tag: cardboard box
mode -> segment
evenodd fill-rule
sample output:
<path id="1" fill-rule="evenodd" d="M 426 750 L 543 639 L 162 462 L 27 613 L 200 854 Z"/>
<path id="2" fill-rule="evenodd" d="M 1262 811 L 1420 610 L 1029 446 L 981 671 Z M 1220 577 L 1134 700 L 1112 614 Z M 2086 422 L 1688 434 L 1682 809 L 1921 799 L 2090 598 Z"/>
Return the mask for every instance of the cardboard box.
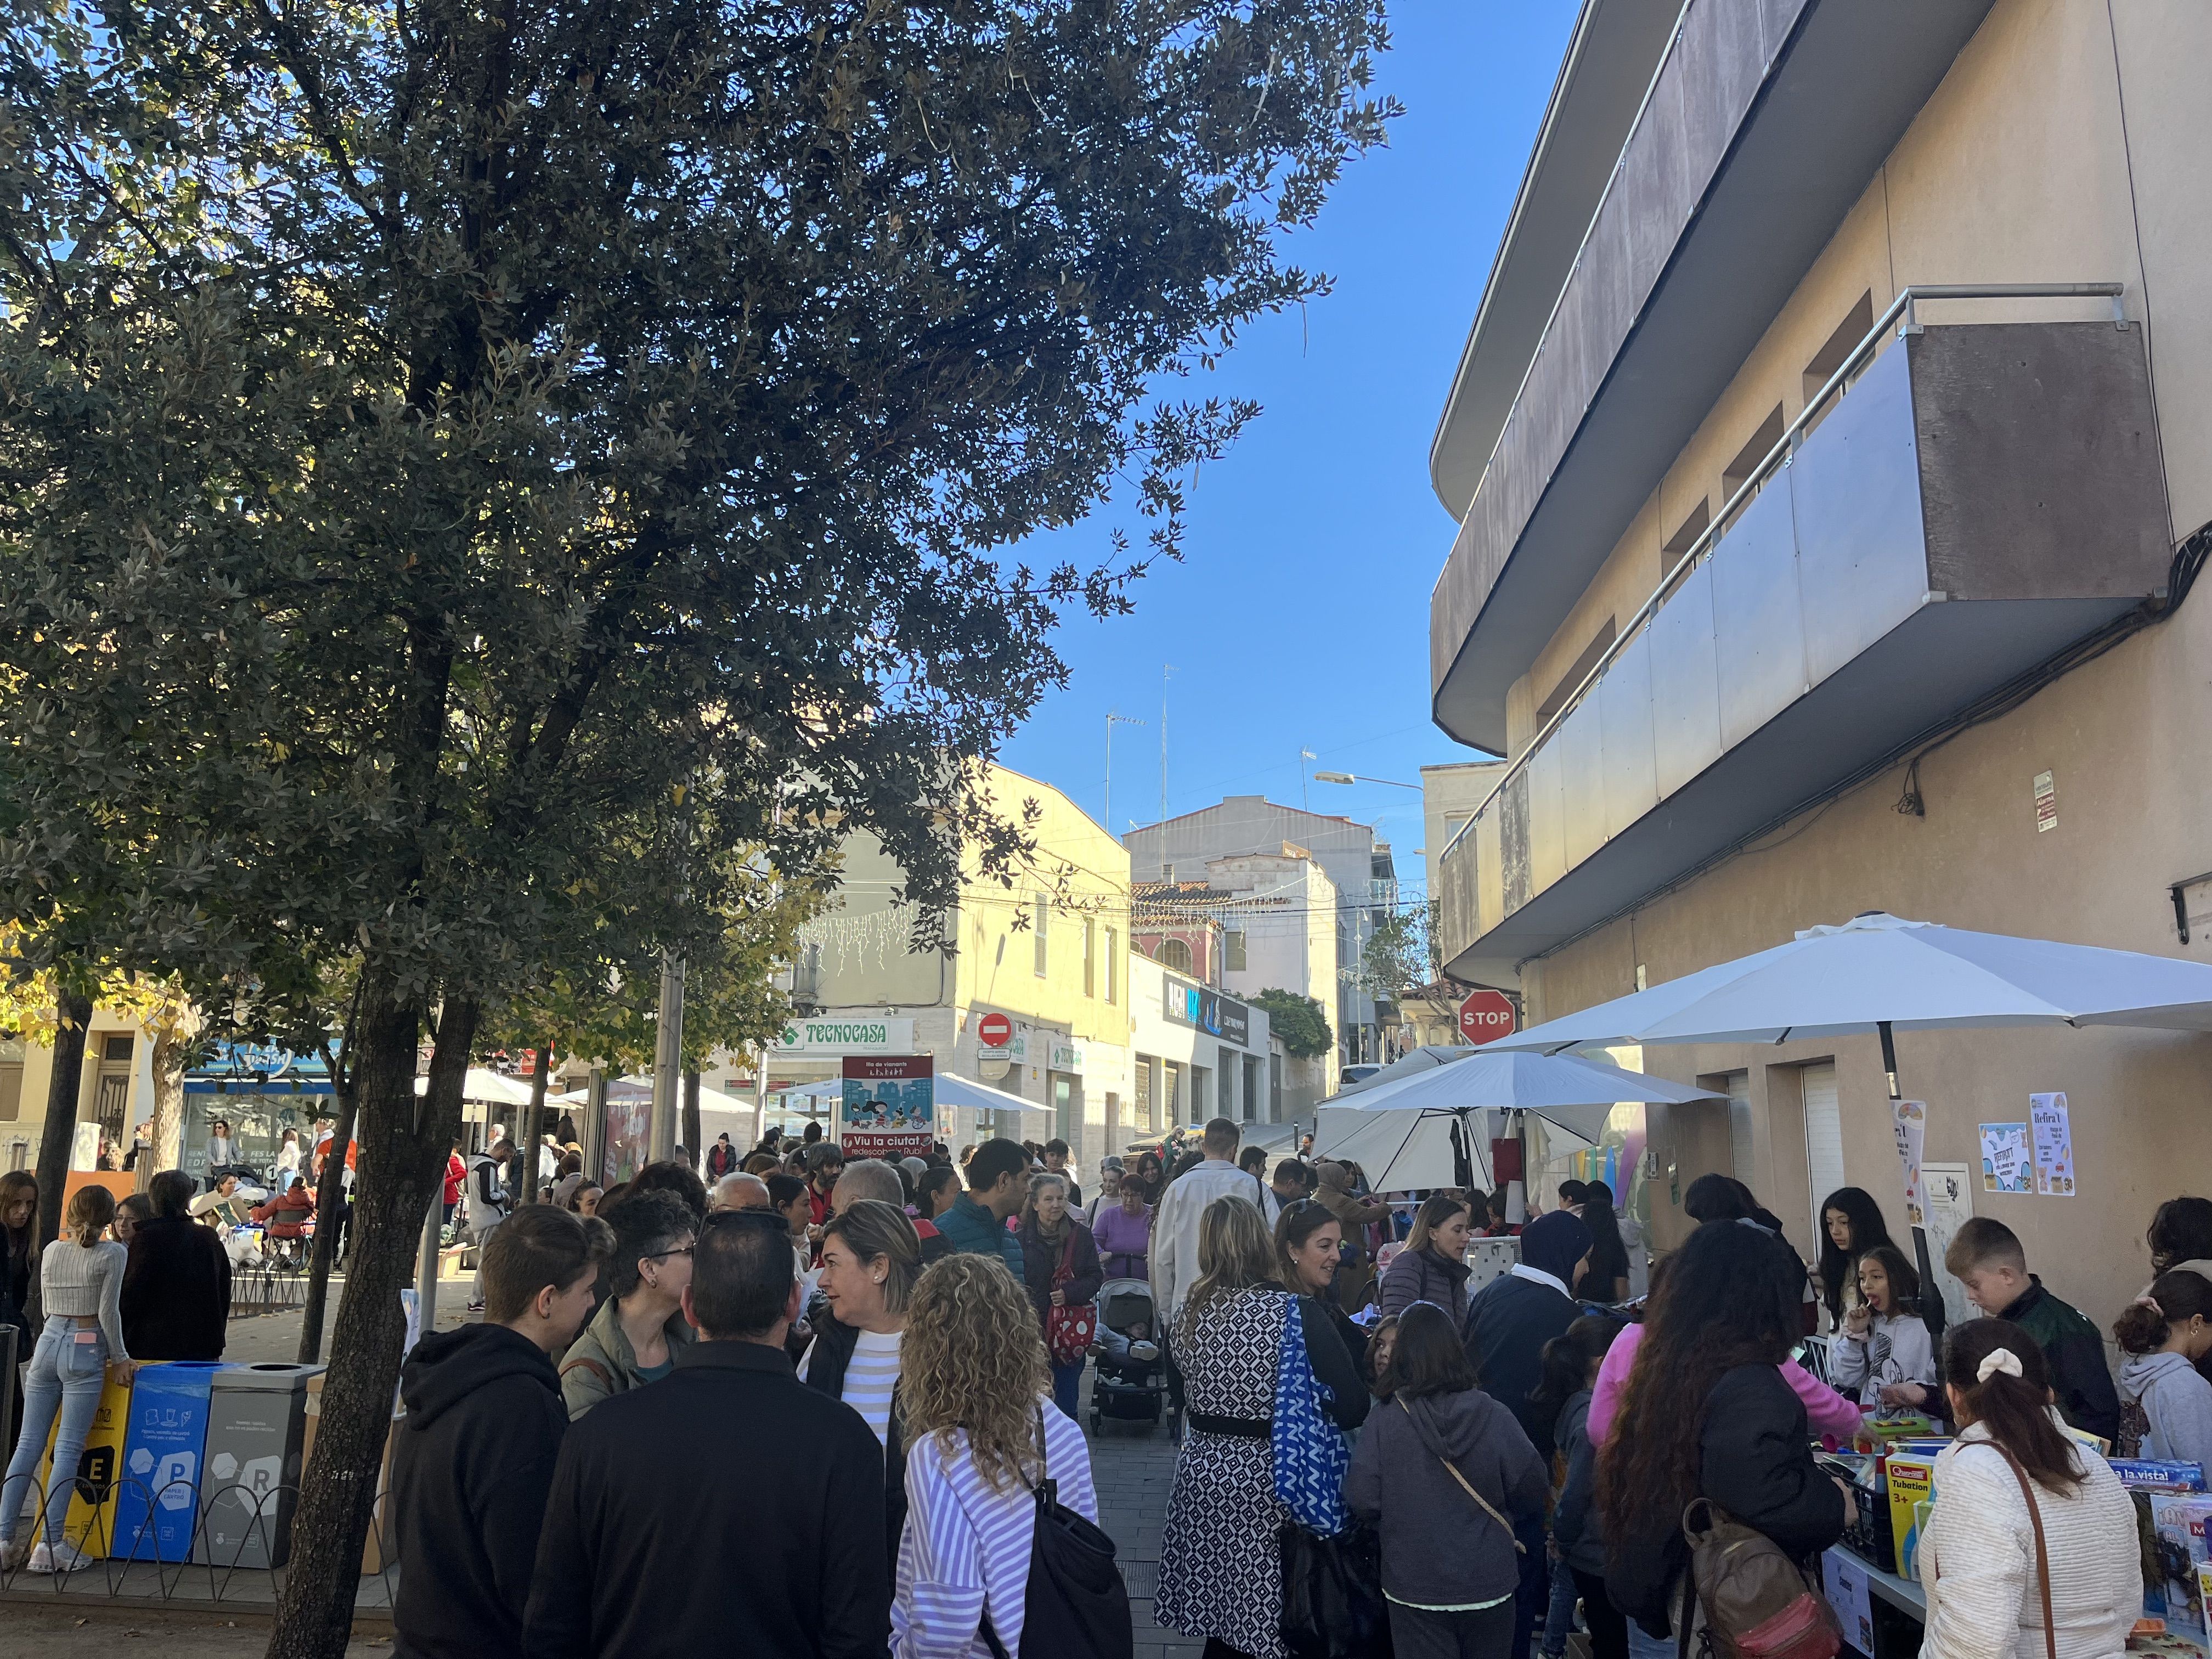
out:
<path id="1" fill-rule="evenodd" d="M 1935 1455 L 1893 1453 L 1884 1460 L 1898 1576 L 1911 1580 L 1917 1577 L 1917 1547 L 1923 1522 L 1934 1497 Z"/>

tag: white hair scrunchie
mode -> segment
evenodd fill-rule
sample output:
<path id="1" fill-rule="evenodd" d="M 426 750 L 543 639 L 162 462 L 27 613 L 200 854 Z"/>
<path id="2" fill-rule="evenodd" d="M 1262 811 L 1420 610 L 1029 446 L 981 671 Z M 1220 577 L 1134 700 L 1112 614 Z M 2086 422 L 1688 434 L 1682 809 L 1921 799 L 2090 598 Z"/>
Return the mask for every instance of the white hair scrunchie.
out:
<path id="1" fill-rule="evenodd" d="M 2021 1362 L 2009 1348 L 2000 1347 L 1991 1351 L 1980 1361 L 1977 1372 L 1977 1383 L 1986 1382 L 1993 1373 L 2001 1372 L 2017 1378 L 2023 1376 Z"/>

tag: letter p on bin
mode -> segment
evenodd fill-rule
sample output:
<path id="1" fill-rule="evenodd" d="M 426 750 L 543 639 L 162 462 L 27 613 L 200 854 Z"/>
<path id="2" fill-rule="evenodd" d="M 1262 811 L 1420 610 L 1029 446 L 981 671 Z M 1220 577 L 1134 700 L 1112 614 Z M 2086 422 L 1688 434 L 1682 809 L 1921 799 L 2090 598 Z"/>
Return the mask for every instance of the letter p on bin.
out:
<path id="1" fill-rule="evenodd" d="M 309 1380 L 324 1373 L 324 1366 L 272 1363 L 230 1366 L 216 1376 L 210 1392 L 203 1492 L 204 1516 L 193 1560 L 222 1567 L 270 1568 L 286 1565 L 302 1465 Z"/>

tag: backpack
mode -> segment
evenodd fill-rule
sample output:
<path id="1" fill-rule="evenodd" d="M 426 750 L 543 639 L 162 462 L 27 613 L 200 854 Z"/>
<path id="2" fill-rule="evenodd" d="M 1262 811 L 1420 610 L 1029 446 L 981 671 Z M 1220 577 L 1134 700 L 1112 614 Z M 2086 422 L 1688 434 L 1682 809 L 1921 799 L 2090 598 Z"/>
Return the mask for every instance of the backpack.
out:
<path id="1" fill-rule="evenodd" d="M 1030 1571 L 1024 1590 L 1024 1650 L 1058 1659 L 1133 1659 L 1133 1627 L 1127 1592 L 1115 1560 L 1115 1544 L 1100 1528 L 1058 1502 L 1056 1484 L 1042 1467 L 1035 1486 L 1036 1510 Z M 995 1659 L 1007 1659 L 1006 1652 L 985 1614 L 980 1632 Z M 1039 1442 L 1041 1457 L 1045 1445 L 1044 1426 L 1040 1412 Z"/>
<path id="2" fill-rule="evenodd" d="M 1692 1550 L 1677 1652 L 1686 1656 L 1697 1606 L 1702 1601 L 1707 1613 L 1703 1649 L 1724 1659 L 1833 1659 L 1842 1646 L 1842 1630 L 1835 1612 L 1796 1561 L 1763 1533 L 1735 1519 L 1707 1498 L 1692 1500 L 1684 1512 L 1683 1530 Z M 1694 1518 L 1701 1508 L 1705 1513 L 1702 1528 Z"/>

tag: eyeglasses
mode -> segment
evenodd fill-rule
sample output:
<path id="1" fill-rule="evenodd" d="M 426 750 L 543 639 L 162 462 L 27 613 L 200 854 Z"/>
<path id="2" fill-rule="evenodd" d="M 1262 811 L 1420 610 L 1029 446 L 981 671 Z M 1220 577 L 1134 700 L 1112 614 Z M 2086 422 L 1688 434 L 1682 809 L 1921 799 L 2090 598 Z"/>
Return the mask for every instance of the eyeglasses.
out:
<path id="1" fill-rule="evenodd" d="M 696 1248 L 696 1243 L 657 1252 L 645 1253 L 641 1259 L 647 1260 L 663 1260 L 672 1256 L 689 1256 L 693 1255 Z"/>

